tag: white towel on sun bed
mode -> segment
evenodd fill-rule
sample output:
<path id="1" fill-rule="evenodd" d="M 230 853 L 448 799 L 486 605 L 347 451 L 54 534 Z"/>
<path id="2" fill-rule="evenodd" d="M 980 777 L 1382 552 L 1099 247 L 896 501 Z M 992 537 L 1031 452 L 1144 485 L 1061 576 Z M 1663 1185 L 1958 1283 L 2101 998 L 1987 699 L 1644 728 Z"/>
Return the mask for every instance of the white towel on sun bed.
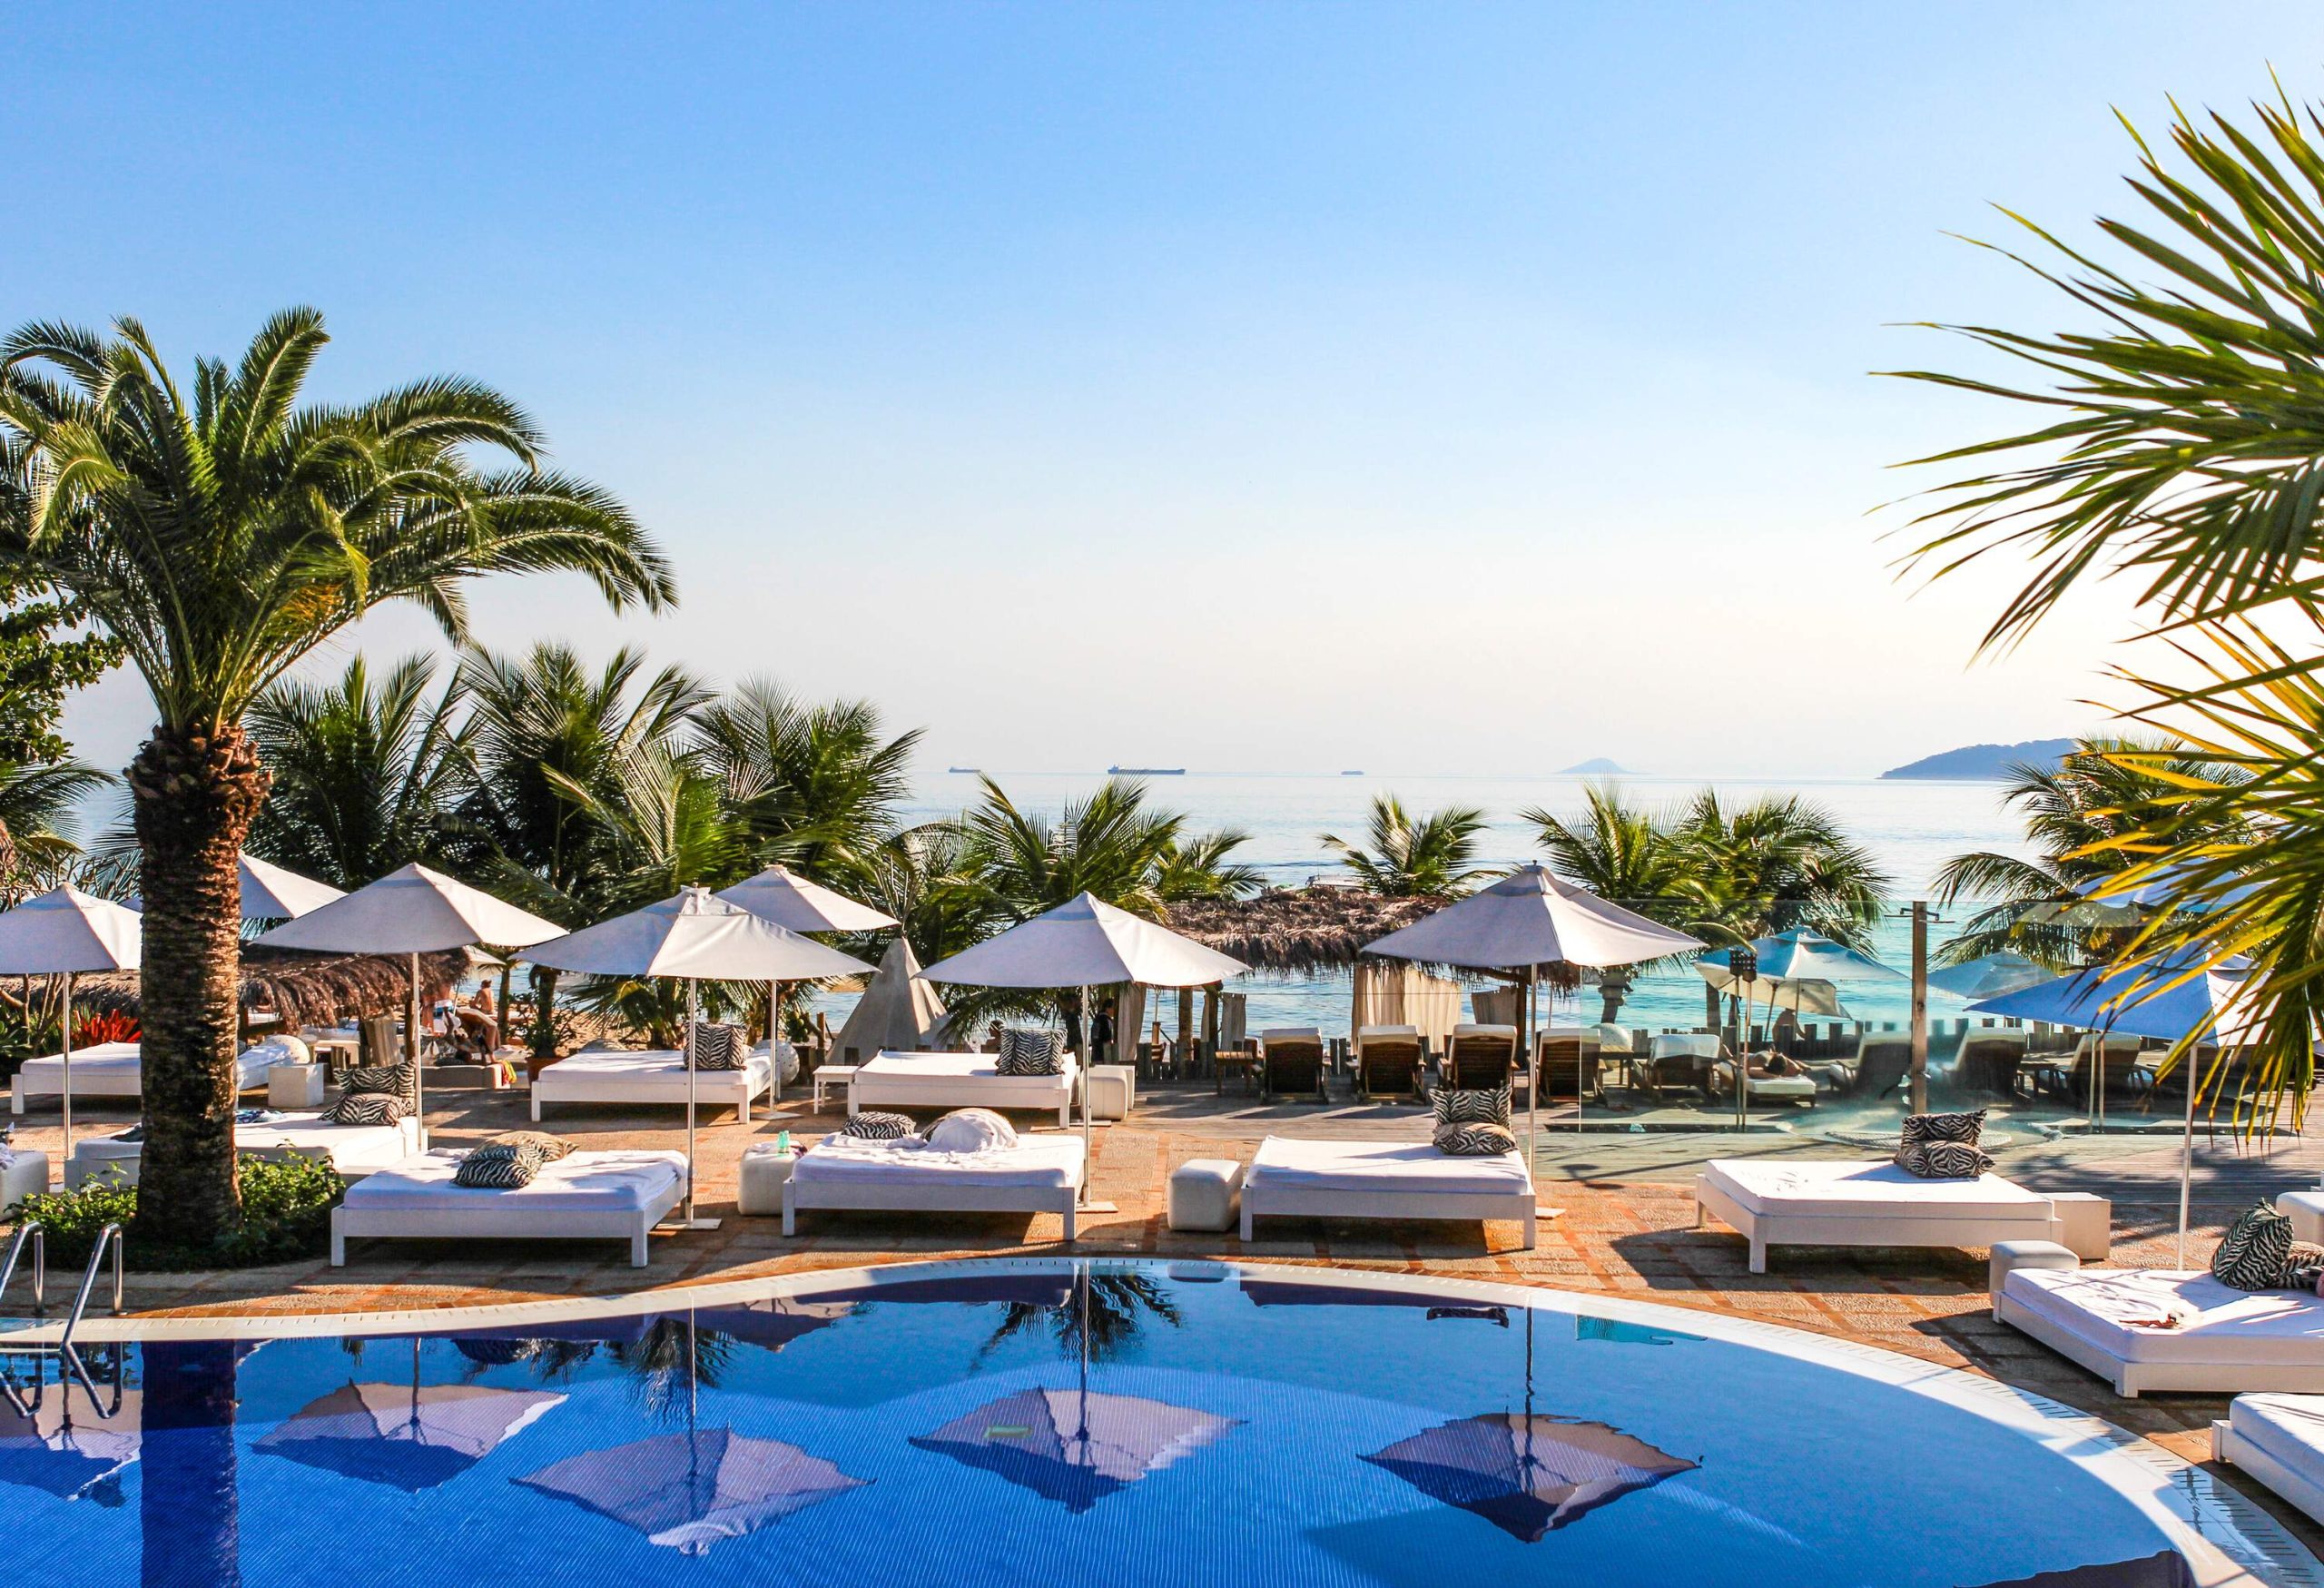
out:
<path id="1" fill-rule="evenodd" d="M 2324 1358 L 2324 1299 L 2313 1294 L 2287 1291 L 2243 1292 L 2223 1285 L 2206 1273 L 2124 1269 L 2036 1270 L 2019 1268 L 2006 1275 L 2004 1292 L 2012 1302 L 2124 1362 L 2147 1365 L 2220 1363 L 2312 1366 Z M 2192 1315 L 2193 1322 L 2176 1329 L 2139 1327 L 2174 1312 Z"/>
<path id="2" fill-rule="evenodd" d="M 1404 1194 L 1449 1193 L 1502 1195 L 1525 1191 L 1531 1185 L 1521 1154 L 1515 1151 L 1491 1157 L 1457 1157 L 1445 1154 L 1428 1143 L 1299 1139 L 1269 1136 L 1260 1145 L 1246 1180 L 1277 1186 L 1342 1191 Z"/>
<path id="3" fill-rule="evenodd" d="M 832 1135 L 800 1155 L 792 1174 L 803 1183 L 847 1184 L 967 1184 L 993 1188 L 1069 1188 L 1080 1185 L 1084 1163 L 1082 1140 L 1075 1135 L 1025 1135 L 1012 1147 L 967 1153 L 940 1151 L 908 1140 L 877 1140 Z"/>
<path id="4" fill-rule="evenodd" d="M 581 1150 L 544 1165 L 533 1181 L 521 1189 L 497 1189 L 461 1187 L 452 1183 L 463 1149 L 441 1149 L 408 1158 L 350 1186 L 345 1203 L 365 1210 L 453 1208 L 476 1206 L 480 1198 L 504 1202 L 537 1202 L 571 1208 L 641 1211 L 656 1194 L 684 1183 L 684 1154 L 675 1150 Z"/>

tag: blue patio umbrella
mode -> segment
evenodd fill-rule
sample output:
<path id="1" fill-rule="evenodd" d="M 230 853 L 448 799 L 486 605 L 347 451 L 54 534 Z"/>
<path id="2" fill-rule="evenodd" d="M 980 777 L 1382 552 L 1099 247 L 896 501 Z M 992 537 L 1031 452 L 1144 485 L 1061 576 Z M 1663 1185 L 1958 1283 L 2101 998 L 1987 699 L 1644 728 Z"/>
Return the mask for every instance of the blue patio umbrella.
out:
<path id="1" fill-rule="evenodd" d="M 1750 945 L 1757 961 L 1757 973 L 1760 979 L 1846 981 L 1908 981 L 1906 974 L 1852 947 L 1810 931 L 1797 929 L 1756 939 Z M 1730 950 L 1720 949 L 1703 954 L 1701 962 L 1724 967 L 1729 963 Z"/>
<path id="2" fill-rule="evenodd" d="M 2008 994 L 2054 978 L 2054 971 L 2014 951 L 2004 951 L 1931 972 L 1926 979 L 1929 986 L 1963 1000 L 1974 1001 Z"/>

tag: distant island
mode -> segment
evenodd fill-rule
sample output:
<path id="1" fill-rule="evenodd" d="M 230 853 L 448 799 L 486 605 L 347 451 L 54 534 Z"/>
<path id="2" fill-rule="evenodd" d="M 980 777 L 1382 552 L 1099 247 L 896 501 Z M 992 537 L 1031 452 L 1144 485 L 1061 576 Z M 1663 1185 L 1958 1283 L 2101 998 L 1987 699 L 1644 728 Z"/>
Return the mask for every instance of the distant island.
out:
<path id="1" fill-rule="evenodd" d="M 2053 764 L 2074 748 L 2076 741 L 2067 738 L 2031 740 L 2014 744 L 1978 744 L 1931 755 L 1878 774 L 1884 780 L 2006 781 L 2013 766 L 2022 763 L 2039 765 Z"/>
<path id="2" fill-rule="evenodd" d="M 1117 764 L 1108 767 L 1108 774 L 1117 776 L 1178 776 L 1187 774 L 1184 766 L 1172 768 L 1128 766 Z"/>
<path id="3" fill-rule="evenodd" d="M 1636 775 L 1609 758 L 1594 757 L 1563 769 L 1561 774 L 1571 775 Z"/>

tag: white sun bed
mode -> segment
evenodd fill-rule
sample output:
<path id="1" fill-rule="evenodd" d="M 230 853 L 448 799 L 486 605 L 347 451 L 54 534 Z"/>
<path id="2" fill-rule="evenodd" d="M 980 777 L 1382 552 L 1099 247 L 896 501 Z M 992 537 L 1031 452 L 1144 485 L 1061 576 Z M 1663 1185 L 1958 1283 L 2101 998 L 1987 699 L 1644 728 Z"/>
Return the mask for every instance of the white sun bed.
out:
<path id="1" fill-rule="evenodd" d="M 2310 1517 L 2324 1522 L 2324 1396 L 2263 1393 L 2240 1395 L 2230 1403 L 2228 1418 L 2211 1424 L 2213 1459 L 2238 1466 Z"/>
<path id="2" fill-rule="evenodd" d="M 1255 1218 L 1308 1217 L 1379 1219 L 1513 1220 L 1522 1223 L 1525 1249 L 1536 1244 L 1537 1218 L 1534 1186 L 1521 1151 L 1481 1158 L 1448 1156 L 1428 1143 L 1288 1139 L 1269 1136 L 1262 1142 L 1242 1183 L 1241 1238 L 1251 1241 Z"/>
<path id="3" fill-rule="evenodd" d="M 2224 1286 L 2206 1273 L 2159 1270 L 2021 1267 L 2007 1273 L 1994 1297 L 1994 1315 L 2109 1381 L 2126 1398 L 2150 1390 L 2223 1393 L 2248 1391 L 2324 1392 L 2324 1297 L 2290 1291 L 2244 1292 Z M 2176 1310 L 2191 1316 L 2192 1321 L 2174 1329 L 2139 1327 Z"/>
<path id="4" fill-rule="evenodd" d="M 414 1155 L 353 1184 L 332 1217 L 332 1265 L 344 1266 L 347 1240 L 363 1238 L 414 1238 L 627 1239 L 632 1267 L 647 1266 L 647 1233 L 684 1198 L 686 1177 L 684 1154 L 673 1150 L 582 1150 L 544 1166 L 531 1185 L 514 1189 L 471 1189 L 452 1183 L 461 1152 L 454 1149 Z"/>
<path id="5" fill-rule="evenodd" d="M 411 1117 L 383 1126 L 346 1125 L 328 1121 L 320 1111 L 287 1112 L 264 1124 L 236 1124 L 235 1151 L 271 1159 L 302 1157 L 327 1159 L 342 1177 L 352 1180 L 396 1165 L 421 1150 L 419 1120 Z M 143 1142 L 94 1135 L 77 1140 L 64 1171 L 67 1188 L 74 1188 L 92 1179 L 112 1178 L 130 1186 L 139 1183 Z"/>
<path id="6" fill-rule="evenodd" d="M 1698 1229 L 1712 1215 L 1747 1238 L 1752 1273 L 1765 1273 L 1770 1246 L 1984 1248 L 2004 1240 L 2059 1240 L 2056 1212 L 2049 1199 L 1990 1172 L 1974 1179 L 1923 1179 L 1887 1161 L 1766 1161 L 1715 1159 L 1695 1179 Z"/>
<path id="7" fill-rule="evenodd" d="M 1085 1169 L 1083 1144 L 1078 1134 L 1020 1136 L 1014 1146 L 969 1153 L 945 1152 L 907 1141 L 859 1139 L 833 1134 L 800 1154 L 783 1189 L 783 1233 L 795 1234 L 796 1214 L 801 1208 L 942 1212 L 1054 1212 L 1061 1215 L 1065 1242 L 1077 1238 L 1076 1205 Z"/>
<path id="8" fill-rule="evenodd" d="M 999 1056 L 962 1052 L 904 1053 L 884 1050 L 858 1067 L 849 1083 L 849 1112 L 852 1117 L 864 1108 L 948 1109 L 977 1106 L 995 1110 L 1056 1110 L 1060 1128 L 1071 1126 L 1078 1064 L 1072 1053 L 1064 1054 L 1061 1074 L 1039 1076 L 1004 1076 L 998 1073 Z"/>
<path id="9" fill-rule="evenodd" d="M 597 1050 L 575 1053 L 542 1069 L 531 1080 L 531 1119 L 540 1121 L 544 1102 L 684 1105 L 687 1096 L 687 1071 L 683 1050 Z M 734 1108 L 743 1124 L 750 1123 L 752 1101 L 771 1090 L 775 1060 L 766 1052 L 753 1051 L 742 1070 L 695 1070 L 694 1093 L 699 1110 Z"/>
<path id="10" fill-rule="evenodd" d="M 141 1045 L 136 1042 L 111 1042 L 75 1050 L 71 1060 L 72 1092 L 75 1100 L 103 1098 L 134 1100 L 141 1095 Z M 18 1070 L 11 1088 L 11 1111 L 21 1116 L 33 1098 L 62 1099 L 64 1089 L 64 1062 L 61 1054 L 28 1060 Z M 236 1087 L 240 1091 L 266 1086 L 268 1068 L 281 1060 L 280 1053 L 261 1047 L 244 1049 L 236 1058 Z"/>

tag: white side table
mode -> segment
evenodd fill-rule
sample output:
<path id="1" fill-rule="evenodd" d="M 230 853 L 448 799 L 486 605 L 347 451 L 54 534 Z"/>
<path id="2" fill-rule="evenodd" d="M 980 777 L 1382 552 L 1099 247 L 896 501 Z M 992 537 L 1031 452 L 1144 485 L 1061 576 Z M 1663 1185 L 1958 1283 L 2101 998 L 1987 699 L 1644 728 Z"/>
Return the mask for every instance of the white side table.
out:
<path id="1" fill-rule="evenodd" d="M 811 1107 L 814 1111 L 821 1111 L 828 1089 L 837 1088 L 843 1095 L 850 1090 L 852 1077 L 860 1067 L 842 1064 L 825 1064 L 813 1070 Z"/>
<path id="2" fill-rule="evenodd" d="M 268 1105 L 274 1110 L 299 1110 L 320 1109 L 324 1103 L 329 1065 L 317 1063 L 271 1065 L 267 1071 Z"/>
<path id="3" fill-rule="evenodd" d="M 795 1165 L 796 1153 L 781 1151 L 774 1142 L 758 1144 L 745 1150 L 740 1161 L 737 1211 L 743 1216 L 772 1216 L 781 1214 L 783 1190 Z"/>

